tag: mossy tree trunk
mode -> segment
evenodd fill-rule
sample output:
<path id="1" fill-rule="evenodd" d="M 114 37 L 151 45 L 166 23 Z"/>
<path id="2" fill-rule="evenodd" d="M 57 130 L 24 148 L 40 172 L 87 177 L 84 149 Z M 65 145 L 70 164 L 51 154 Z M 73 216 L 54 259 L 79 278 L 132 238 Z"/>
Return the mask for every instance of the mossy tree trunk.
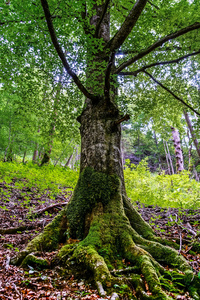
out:
<path id="1" fill-rule="evenodd" d="M 161 277 L 169 280 L 168 287 L 174 289 L 173 279 L 175 276 L 170 277 L 169 271 L 166 272 L 163 266 L 167 265 L 181 271 L 174 271 L 180 283 L 186 287 L 195 299 L 200 299 L 200 287 L 198 278 L 194 277 L 190 267 L 182 256 L 170 247 L 163 245 L 167 242 L 155 236 L 153 231 L 132 205 L 126 195 L 121 156 L 121 122 L 126 120 L 128 116 L 123 117 L 115 103 L 115 89 L 112 85 L 114 70 L 114 52 L 121 46 L 135 24 L 147 2 L 143 0 L 137 1 L 124 23 L 112 40 L 110 40 L 110 16 L 108 12 L 109 1 L 104 1 L 102 5 L 95 3 L 93 9 L 95 13 L 90 20 L 91 28 L 86 25 L 85 33 L 89 35 L 88 41 L 93 34 L 95 46 L 92 51 L 88 45 L 87 91 L 70 68 L 62 50 L 57 41 L 52 23 L 47 1 L 41 0 L 45 14 L 52 41 L 68 73 L 86 97 L 85 107 L 78 119 L 80 123 L 81 147 L 80 176 L 72 197 L 69 203 L 54 219 L 51 223 L 47 225 L 42 233 L 32 240 L 12 263 L 26 265 L 39 264 L 39 258 L 35 256 L 41 251 L 45 251 L 58 249 L 60 243 L 65 243 L 52 262 L 52 266 L 58 263 L 63 265 L 69 273 L 74 265 L 93 280 L 101 296 L 105 295 L 105 290 L 113 294 L 112 299 L 117 299 L 117 291 L 123 292 L 132 299 L 158 299 L 163 300 L 172 299 L 162 287 Z M 46 267 L 47 263 L 41 259 L 41 265 Z M 130 263 L 131 268 L 127 269 L 126 262 Z M 123 270 L 119 272 L 122 276 L 117 273 L 118 268 Z M 97 40 L 101 47 L 97 47 Z M 87 15 L 83 13 L 83 19 Z"/>

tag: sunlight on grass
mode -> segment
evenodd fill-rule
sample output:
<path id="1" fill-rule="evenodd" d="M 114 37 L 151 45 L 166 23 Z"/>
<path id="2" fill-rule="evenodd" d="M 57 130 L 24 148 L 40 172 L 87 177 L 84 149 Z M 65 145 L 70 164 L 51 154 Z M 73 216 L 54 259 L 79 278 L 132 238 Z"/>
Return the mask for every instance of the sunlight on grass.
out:
<path id="1" fill-rule="evenodd" d="M 133 202 L 138 201 L 147 205 L 157 205 L 163 207 L 174 207 L 181 208 L 198 209 L 200 204 L 200 183 L 189 177 L 189 173 L 185 171 L 180 174 L 168 175 L 162 174 L 160 175 L 151 173 L 148 168 L 146 159 L 136 166 L 127 162 L 124 172 L 127 192 L 128 196 Z M 25 165 L 17 163 L 8 163 L 0 162 L 0 182 L 4 182 L 7 184 L 14 184 L 15 188 L 22 189 L 25 187 L 30 189 L 34 188 L 39 192 L 45 193 L 46 191 L 53 198 L 60 194 L 63 187 L 73 191 L 78 179 L 78 172 L 70 169 L 51 165 L 40 167 L 37 165 L 30 163 Z"/>

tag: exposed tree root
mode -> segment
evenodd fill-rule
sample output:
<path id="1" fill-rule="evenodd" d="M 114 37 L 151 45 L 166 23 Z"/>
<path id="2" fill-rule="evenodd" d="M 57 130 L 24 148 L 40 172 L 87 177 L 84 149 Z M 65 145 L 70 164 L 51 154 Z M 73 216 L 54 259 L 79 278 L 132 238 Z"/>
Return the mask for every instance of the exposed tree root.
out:
<path id="1" fill-rule="evenodd" d="M 112 185 L 112 192 L 103 195 L 109 197 L 109 200 L 92 202 L 91 209 L 84 212 L 80 202 L 76 205 L 77 197 L 86 206 L 85 199 L 75 191 L 74 195 L 68 206 L 62 210 L 52 222 L 45 227 L 44 231 L 30 242 L 25 250 L 12 262 L 24 265 L 33 263 L 42 266 L 47 266 L 47 262 L 32 255 L 33 252 L 57 249 L 60 242 L 67 242 L 55 256 L 52 262 L 52 267 L 59 263 L 67 269 L 73 268 L 72 261 L 76 269 L 83 270 L 92 279 L 96 286 L 100 295 L 104 297 L 106 292 L 112 295 L 111 299 L 116 300 L 120 295 L 135 299 L 168 300 L 173 298 L 169 295 L 169 291 L 179 295 L 187 290 L 195 300 L 200 299 L 200 280 L 195 276 L 184 258 L 175 250 L 160 243 L 151 228 L 132 207 L 127 198 L 122 201 L 119 190 L 115 188 L 111 178 L 109 184 Z M 81 225 L 83 221 L 79 216 L 82 213 L 81 217 L 84 217 L 85 223 L 81 230 Z M 75 209 L 74 220 L 69 214 Z M 87 199 L 90 199 L 90 191 L 87 190 Z M 171 268 L 170 271 L 164 268 L 166 265 Z M 81 241 L 77 241 L 80 236 L 84 236 Z M 129 267 L 128 272 L 126 263 L 129 263 Z M 83 189 L 79 181 L 79 188 Z M 97 187 L 94 193 L 98 194 Z M 163 280 L 166 283 L 163 289 Z M 125 273 L 119 270 L 126 270 Z M 91 202 L 95 200 L 91 197 Z"/>

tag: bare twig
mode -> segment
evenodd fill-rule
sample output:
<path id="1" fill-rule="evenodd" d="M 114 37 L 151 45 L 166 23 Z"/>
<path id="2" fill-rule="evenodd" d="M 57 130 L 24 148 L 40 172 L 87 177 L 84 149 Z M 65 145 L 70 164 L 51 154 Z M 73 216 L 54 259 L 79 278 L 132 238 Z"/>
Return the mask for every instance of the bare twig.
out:
<path id="1" fill-rule="evenodd" d="M 179 255 L 181 253 L 182 247 L 182 231 L 180 228 L 179 230 L 180 243 L 179 250 Z"/>
<path id="2" fill-rule="evenodd" d="M 196 114 L 200 116 L 200 113 L 194 109 L 194 108 L 189 105 L 182 99 L 176 95 L 170 90 L 160 82 L 156 79 L 149 73 L 146 71 L 142 71 L 146 74 L 155 82 L 159 85 L 169 93 L 176 99 L 186 106 L 191 110 L 196 113 Z"/>

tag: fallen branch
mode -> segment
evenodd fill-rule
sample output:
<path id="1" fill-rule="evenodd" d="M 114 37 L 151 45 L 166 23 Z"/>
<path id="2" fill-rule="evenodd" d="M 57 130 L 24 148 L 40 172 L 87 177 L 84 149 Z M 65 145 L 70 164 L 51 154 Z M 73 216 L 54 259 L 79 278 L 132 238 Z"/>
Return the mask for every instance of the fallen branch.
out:
<path id="1" fill-rule="evenodd" d="M 14 234 L 18 232 L 21 232 L 27 230 L 31 230 L 37 227 L 38 226 L 38 222 L 35 224 L 27 225 L 15 227 L 8 228 L 4 229 L 5 228 L 0 228 L 0 234 Z"/>
<path id="2" fill-rule="evenodd" d="M 10 255 L 7 255 L 6 260 L 6 262 L 5 269 L 8 270 L 10 263 L 10 258 L 11 260 Z"/>
<path id="3" fill-rule="evenodd" d="M 38 216 L 42 215 L 45 211 L 48 211 L 52 209 L 53 208 L 61 206 L 64 206 L 68 204 L 68 201 L 66 202 L 54 204 L 50 206 L 44 208 L 37 211 L 32 212 L 29 216 L 28 214 L 28 217 Z"/>

